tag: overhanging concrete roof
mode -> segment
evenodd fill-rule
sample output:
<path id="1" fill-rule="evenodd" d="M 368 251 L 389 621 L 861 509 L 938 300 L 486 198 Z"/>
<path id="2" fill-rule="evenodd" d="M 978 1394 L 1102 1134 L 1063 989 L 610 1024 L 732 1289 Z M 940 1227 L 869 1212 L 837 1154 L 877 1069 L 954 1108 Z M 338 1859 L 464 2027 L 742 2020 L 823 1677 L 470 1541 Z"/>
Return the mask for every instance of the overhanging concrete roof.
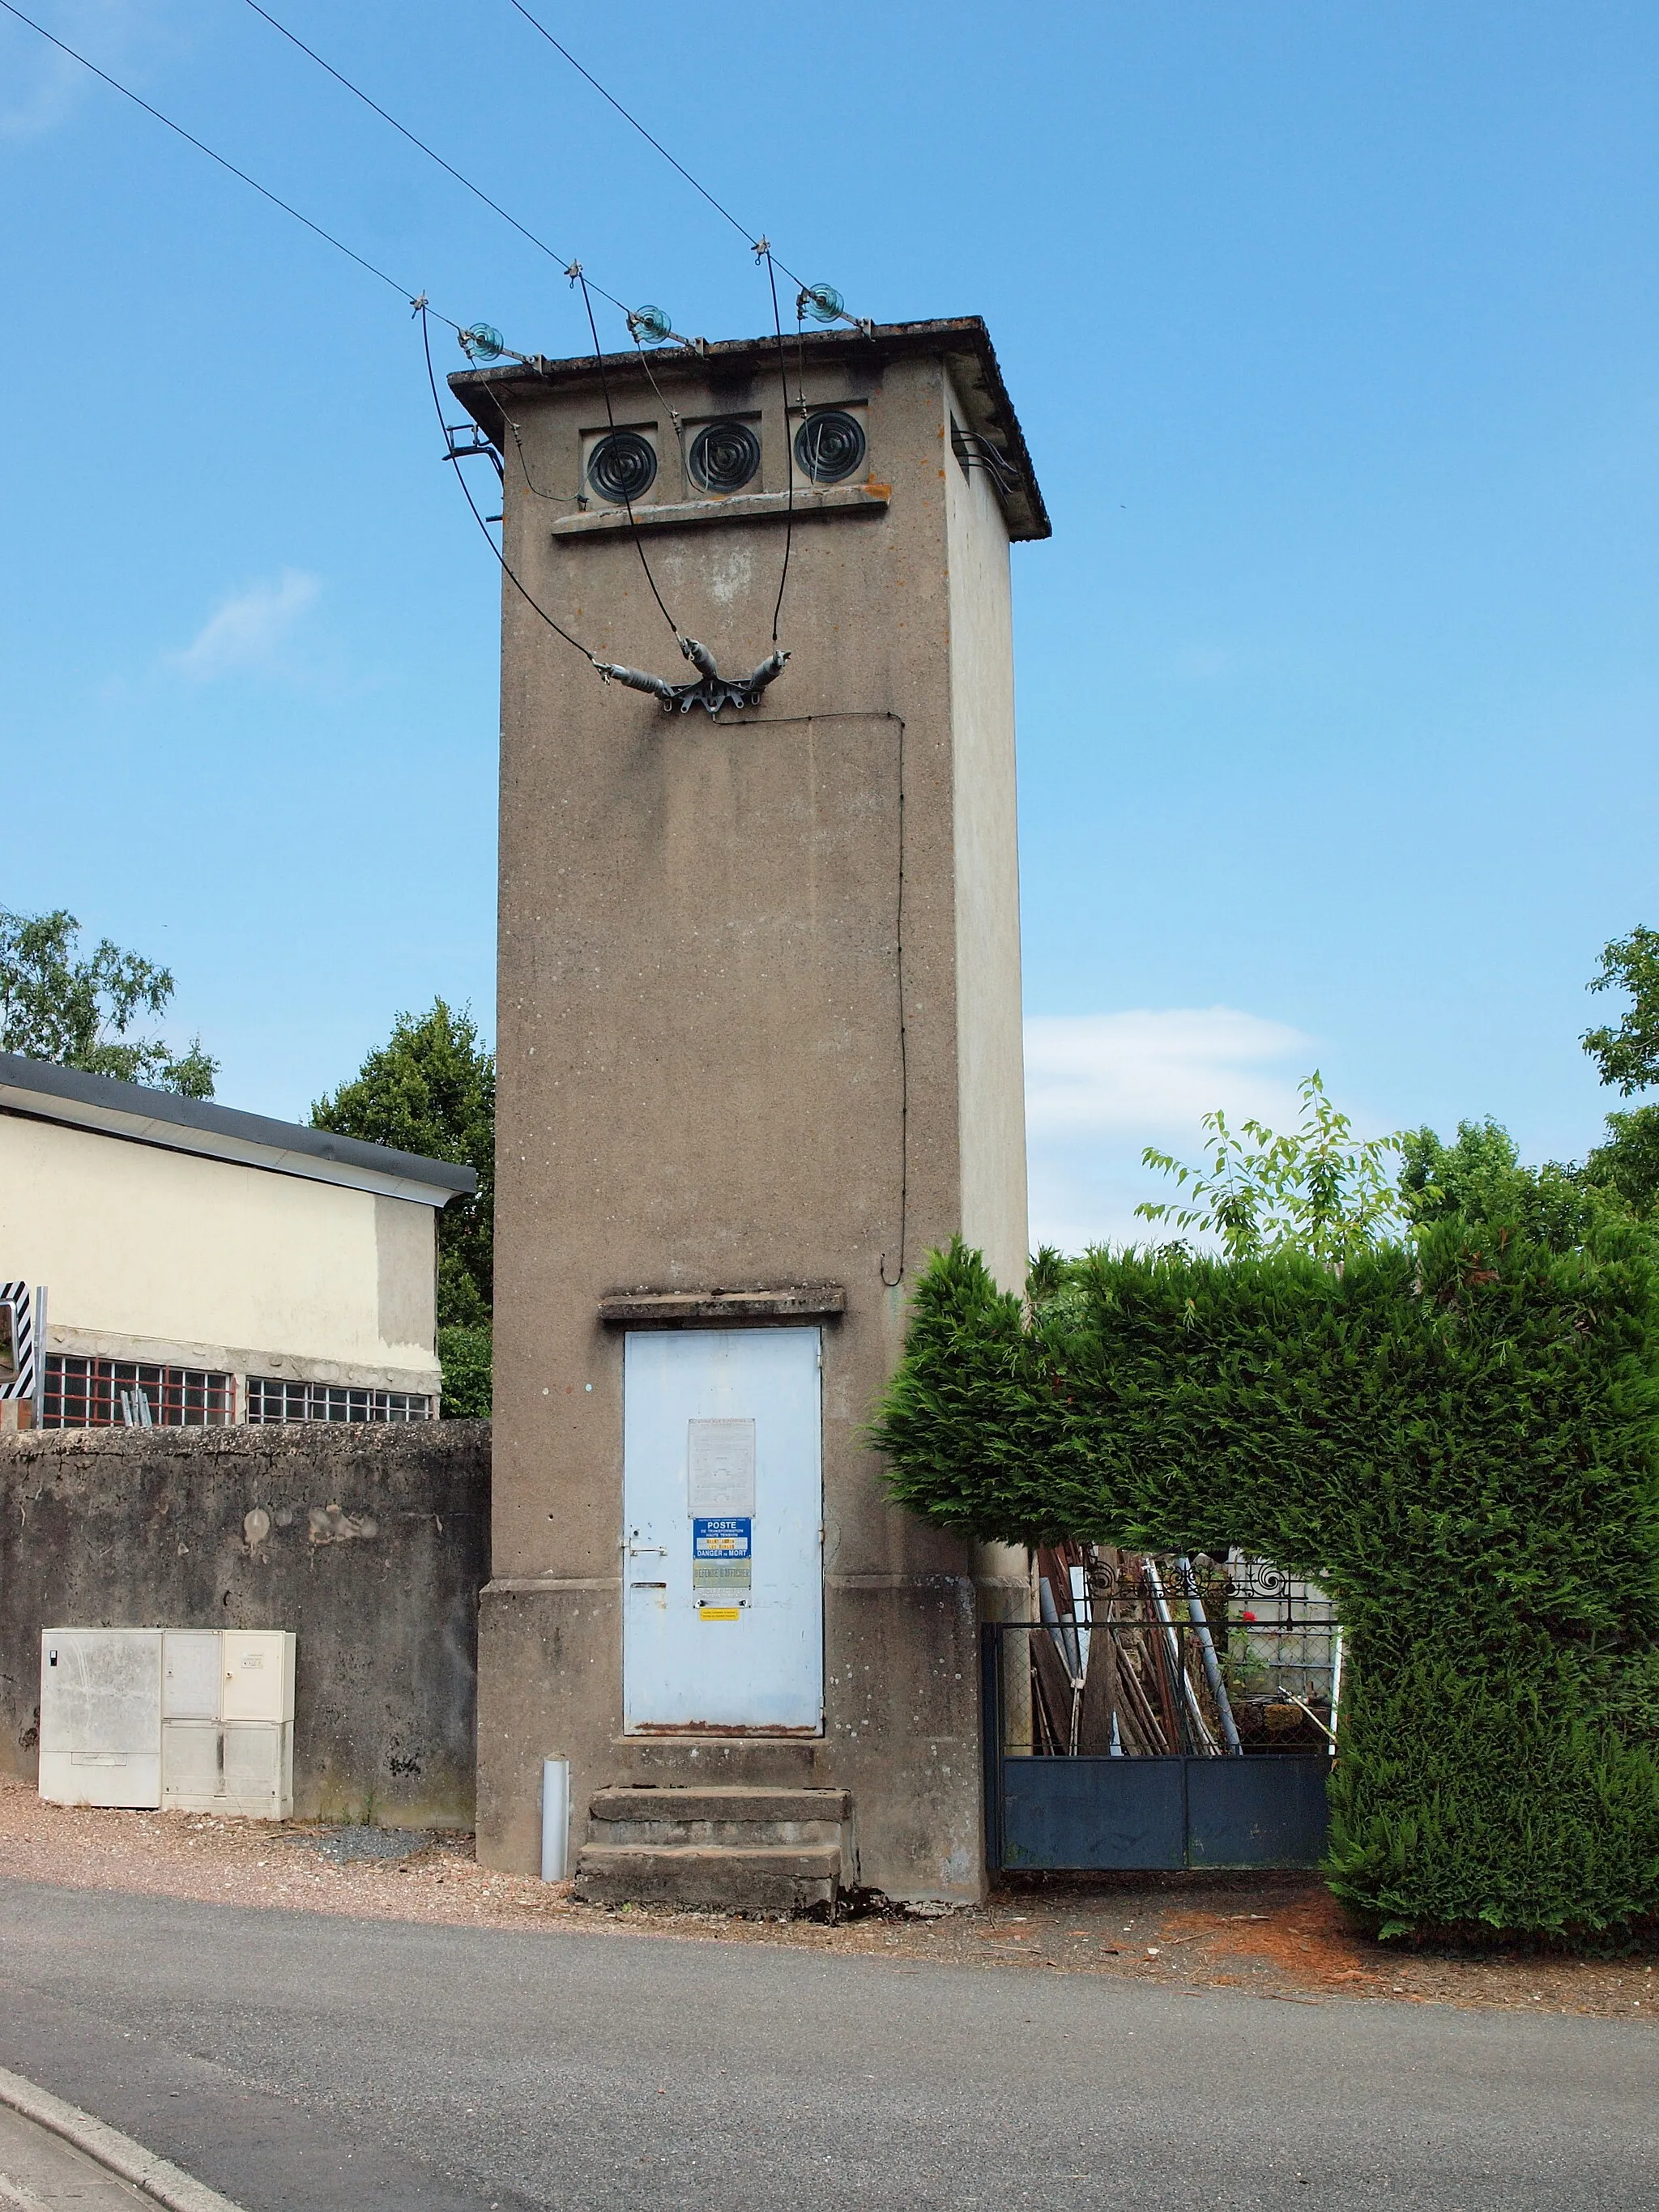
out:
<path id="1" fill-rule="evenodd" d="M 477 1190 L 475 1170 L 381 1146 L 8 1053 L 0 1053 L 0 1111 L 91 1129 L 106 1135 L 440 1207 L 454 1196 Z"/>
<path id="2" fill-rule="evenodd" d="M 1011 538 L 1018 540 L 1047 538 L 1052 529 L 1023 434 L 982 318 L 969 316 L 873 326 L 869 331 L 843 327 L 802 335 L 788 334 L 787 346 L 792 376 L 802 352 L 807 370 L 834 362 L 878 366 L 885 360 L 920 355 L 942 357 L 951 363 L 969 431 L 991 441 L 1006 456 L 1014 480 L 1004 502 Z M 603 376 L 615 390 L 646 389 L 642 357 L 659 380 L 684 365 L 688 373 L 719 376 L 776 374 L 777 343 L 775 335 L 750 339 L 712 341 L 697 355 L 667 348 L 604 356 Z M 568 387 L 601 380 L 601 361 L 591 354 L 564 360 L 535 356 L 529 363 L 456 372 L 447 380 L 459 398 L 498 448 L 504 446 L 505 428 L 495 392 L 506 387 L 542 385 Z"/>

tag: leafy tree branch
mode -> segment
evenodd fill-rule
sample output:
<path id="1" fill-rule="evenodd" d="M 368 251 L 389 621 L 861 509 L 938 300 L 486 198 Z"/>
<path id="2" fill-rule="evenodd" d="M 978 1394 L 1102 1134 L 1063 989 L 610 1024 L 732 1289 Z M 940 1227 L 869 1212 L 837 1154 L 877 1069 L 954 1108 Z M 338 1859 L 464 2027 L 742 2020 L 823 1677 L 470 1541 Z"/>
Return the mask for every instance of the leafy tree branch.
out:
<path id="1" fill-rule="evenodd" d="M 1332 1267 L 1396 1235 L 1404 1225 L 1405 1212 L 1392 1159 L 1402 1145 L 1397 1134 L 1363 1141 L 1355 1136 L 1350 1119 L 1330 1104 L 1317 1070 L 1297 1087 L 1303 1108 L 1300 1127 L 1293 1132 L 1276 1133 L 1257 1119 L 1246 1120 L 1236 1131 L 1219 1109 L 1202 1117 L 1209 1152 L 1206 1166 L 1190 1167 L 1151 1146 L 1143 1152 L 1143 1164 L 1172 1176 L 1189 1202 L 1146 1201 L 1134 1209 L 1140 1218 L 1217 1237 L 1227 1257 L 1240 1260 L 1294 1249 Z"/>
<path id="2" fill-rule="evenodd" d="M 1602 1084 L 1617 1088 L 1626 1097 L 1659 1083 L 1659 932 L 1638 924 L 1624 938 L 1610 941 L 1604 948 L 1600 969 L 1587 988 L 1595 994 L 1613 989 L 1629 992 L 1633 1001 L 1617 1024 L 1587 1030 L 1581 1042 L 1598 1065 Z"/>
<path id="3" fill-rule="evenodd" d="M 218 1066 L 197 1039 L 180 1054 L 159 1038 L 131 1034 L 140 1015 L 162 1015 L 176 988 L 173 972 L 102 938 L 88 956 L 77 957 L 80 923 L 66 908 L 30 917 L 0 909 L 0 1048 L 38 1060 L 198 1097 L 211 1097 Z"/>

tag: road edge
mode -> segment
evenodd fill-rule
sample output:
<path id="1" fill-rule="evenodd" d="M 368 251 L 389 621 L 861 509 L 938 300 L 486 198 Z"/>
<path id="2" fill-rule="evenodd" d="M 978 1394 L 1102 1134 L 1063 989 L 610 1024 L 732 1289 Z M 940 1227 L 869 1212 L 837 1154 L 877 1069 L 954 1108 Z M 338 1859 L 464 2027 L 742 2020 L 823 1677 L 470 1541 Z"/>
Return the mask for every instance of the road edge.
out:
<path id="1" fill-rule="evenodd" d="M 138 2188 L 171 2212 L 243 2212 L 243 2209 L 171 2162 L 106 2123 L 5 2069 L 0 2067 L 0 2102 L 73 2145 L 115 2175 Z"/>

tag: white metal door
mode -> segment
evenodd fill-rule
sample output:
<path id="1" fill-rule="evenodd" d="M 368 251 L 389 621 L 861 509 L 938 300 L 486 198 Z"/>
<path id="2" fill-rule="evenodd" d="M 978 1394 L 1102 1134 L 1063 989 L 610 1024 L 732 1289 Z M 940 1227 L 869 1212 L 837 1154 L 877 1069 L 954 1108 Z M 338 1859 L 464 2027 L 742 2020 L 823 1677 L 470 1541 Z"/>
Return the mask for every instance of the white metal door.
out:
<path id="1" fill-rule="evenodd" d="M 707 1728 L 816 1734 L 823 1712 L 820 1331 L 809 1328 L 630 1332 L 624 1346 L 624 1726 L 631 1730 Z"/>

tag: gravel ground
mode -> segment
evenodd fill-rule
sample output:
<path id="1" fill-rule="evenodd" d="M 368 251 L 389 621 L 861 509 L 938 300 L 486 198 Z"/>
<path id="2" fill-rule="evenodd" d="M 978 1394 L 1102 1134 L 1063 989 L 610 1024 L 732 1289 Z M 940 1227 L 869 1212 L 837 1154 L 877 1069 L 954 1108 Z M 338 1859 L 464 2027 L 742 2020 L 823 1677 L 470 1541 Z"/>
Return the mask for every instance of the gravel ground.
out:
<path id="1" fill-rule="evenodd" d="M 1458 1957 L 1399 1953 L 1357 1936 L 1317 1878 L 1297 1875 L 1099 1877 L 1091 1882 L 1045 1879 L 996 1893 L 986 1906 L 933 1917 L 868 1917 L 832 1927 L 642 1907 L 601 1908 L 576 1904 L 567 1887 L 480 1869 L 469 1837 L 220 1820 L 194 1815 L 67 1808 L 41 1803 L 31 1784 L 0 1779 L 0 1879 L 399 1922 L 604 1935 L 618 1928 L 694 1941 L 758 1943 L 840 1955 L 877 1955 L 1047 1974 L 1086 1973 L 1188 1988 L 1233 1987 L 1303 2004 L 1345 1997 L 1650 2021 L 1659 2014 L 1659 1953 L 1598 1960 L 1508 1954 Z"/>

